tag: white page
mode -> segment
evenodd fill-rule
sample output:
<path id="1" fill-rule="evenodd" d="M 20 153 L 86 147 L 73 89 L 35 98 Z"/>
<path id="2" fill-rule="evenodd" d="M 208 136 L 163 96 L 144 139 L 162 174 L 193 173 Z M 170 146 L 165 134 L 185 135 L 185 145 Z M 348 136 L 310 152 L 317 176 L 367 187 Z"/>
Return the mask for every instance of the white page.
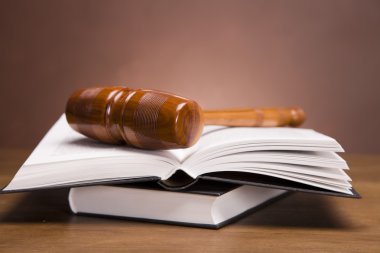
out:
<path id="1" fill-rule="evenodd" d="M 234 153 L 227 155 L 213 157 L 207 160 L 205 159 L 197 163 L 193 163 L 188 165 L 189 167 L 183 166 L 183 168 L 188 168 L 188 170 L 192 170 L 196 168 L 207 167 L 215 165 L 238 162 L 271 162 L 276 163 L 297 164 L 309 166 L 317 166 L 322 167 L 343 169 L 347 169 L 348 167 L 345 161 L 334 153 L 332 152 L 315 152 L 293 151 L 255 151 L 251 152 L 244 152 Z"/>
<path id="2" fill-rule="evenodd" d="M 302 152 L 306 151 L 317 152 L 315 151 L 322 152 L 332 152 L 335 150 L 331 148 L 322 147 L 298 145 L 278 145 L 256 144 L 249 145 L 245 145 L 233 146 L 226 147 L 219 149 L 212 149 L 205 151 L 201 152 L 197 152 L 193 154 L 182 162 L 182 168 L 193 168 L 196 164 L 200 164 L 204 162 L 209 160 L 216 159 L 219 157 L 227 156 L 241 153 L 263 151 L 283 151 Z"/>
<path id="3" fill-rule="evenodd" d="M 175 157 L 168 151 L 149 151 L 132 148 L 125 145 L 108 145 L 88 138 L 78 133 L 71 129 L 63 115 L 48 132 L 23 165 L 18 171 L 16 175 L 4 190 L 30 189 L 44 187 L 100 181 L 107 179 L 110 181 L 131 178 L 137 178 L 155 176 L 166 179 L 180 166 Z"/>
<path id="4" fill-rule="evenodd" d="M 258 170 L 254 170 L 249 168 L 245 169 L 243 168 L 236 169 L 229 169 L 225 171 L 245 172 L 258 174 L 273 177 L 279 178 L 287 180 L 304 184 L 317 187 L 320 188 L 334 191 L 339 192 L 346 193 L 351 195 L 354 194 L 350 191 L 351 187 L 346 187 L 336 186 L 329 184 L 325 184 L 325 183 L 308 180 L 302 178 L 291 176 L 285 175 L 282 173 L 273 173 L 272 171 Z"/>
<path id="5" fill-rule="evenodd" d="M 28 165 L 60 162 L 96 158 L 117 157 L 121 157 L 134 159 L 163 161 L 177 165 L 176 159 L 170 152 L 165 150 L 149 151 L 132 148 L 125 145 L 111 145 L 102 143 L 84 136 L 71 129 L 63 115 L 49 131 L 23 165 Z"/>
<path id="6" fill-rule="evenodd" d="M 341 169 L 336 169 L 321 167 L 308 166 L 304 166 L 293 164 L 274 163 L 260 162 L 236 162 L 232 163 L 218 164 L 212 166 L 206 167 L 193 168 L 191 171 L 192 177 L 196 178 L 199 175 L 220 170 L 227 171 L 231 169 L 246 168 L 253 168 L 271 170 L 275 172 L 280 171 L 285 171 L 298 173 L 308 175 L 313 175 L 321 177 L 344 180 L 348 181 L 352 181 L 350 177 Z"/>
<path id="7" fill-rule="evenodd" d="M 252 127 L 243 127 L 219 128 L 215 129 L 211 126 L 206 126 L 205 129 L 206 134 L 203 135 L 199 142 L 199 148 L 200 150 L 209 148 L 226 144 L 231 145 L 251 143 L 281 143 L 288 144 L 292 143 L 297 144 L 308 144 L 316 146 L 331 146 L 336 147 L 337 151 L 343 151 L 342 147 L 332 138 L 310 129 L 294 128 L 280 127 L 282 128 Z M 211 127 L 212 131 L 207 129 Z"/>
<path id="8" fill-rule="evenodd" d="M 340 152 L 344 151 L 338 142 L 332 138 L 309 129 L 293 128 L 282 128 L 234 127 L 229 128 L 227 127 L 206 126 L 203 135 L 195 147 L 179 151 L 173 151 L 173 154 L 179 158 L 182 163 L 191 164 L 199 161 L 213 154 L 229 150 L 233 153 L 238 152 L 239 149 L 254 150 L 266 150 L 270 149 L 287 150 L 329 151 Z"/>

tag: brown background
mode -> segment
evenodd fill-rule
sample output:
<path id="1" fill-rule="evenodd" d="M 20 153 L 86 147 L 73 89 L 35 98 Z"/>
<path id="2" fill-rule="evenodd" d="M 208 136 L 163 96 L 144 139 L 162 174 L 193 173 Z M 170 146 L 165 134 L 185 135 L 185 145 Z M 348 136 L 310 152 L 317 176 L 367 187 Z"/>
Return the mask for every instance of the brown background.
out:
<path id="1" fill-rule="evenodd" d="M 184 1 L 0 1 L 0 108 L 1 112 L 0 147 L 33 147 L 64 110 L 66 99 L 74 89 L 84 86 L 126 84 L 132 87 L 154 88 L 173 92 L 196 100 L 205 108 L 295 105 L 303 106 L 308 115 L 307 127 L 313 128 L 337 138 L 349 152 L 380 152 L 380 119 L 378 111 L 380 106 L 380 1 L 224 1 L 218 0 Z"/>

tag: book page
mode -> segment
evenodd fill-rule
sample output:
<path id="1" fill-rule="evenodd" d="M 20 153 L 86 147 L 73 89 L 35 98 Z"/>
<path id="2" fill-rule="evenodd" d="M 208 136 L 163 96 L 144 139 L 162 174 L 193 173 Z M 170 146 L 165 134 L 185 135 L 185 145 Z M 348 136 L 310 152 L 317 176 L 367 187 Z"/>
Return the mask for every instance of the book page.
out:
<path id="1" fill-rule="evenodd" d="M 205 132 L 199 142 L 199 149 L 201 150 L 217 146 L 226 145 L 234 145 L 251 143 L 260 144 L 273 143 L 284 144 L 295 144 L 302 145 L 304 144 L 316 146 L 324 146 L 335 147 L 337 151 L 343 151 L 342 147 L 332 138 L 310 129 L 279 127 L 228 127 L 220 128 L 222 127 L 215 128 L 215 126 L 205 126 Z"/>
<path id="2" fill-rule="evenodd" d="M 25 165 L 29 165 L 61 162 L 68 161 L 100 158 L 113 157 L 122 157 L 128 159 L 128 157 L 135 160 L 137 159 L 156 160 L 165 161 L 173 164 L 177 164 L 176 158 L 171 152 L 163 150 L 149 151 L 133 148 L 126 145 L 116 145 L 106 144 L 89 138 L 82 135 L 71 129 L 63 115 L 48 132 L 24 164 Z"/>
<path id="3" fill-rule="evenodd" d="M 234 127 L 212 126 L 205 126 L 202 136 L 196 145 L 190 148 L 181 150 L 171 150 L 172 154 L 182 163 L 192 164 L 198 160 L 209 157 L 214 153 L 230 150 L 228 153 L 243 152 L 251 150 L 283 150 L 306 151 L 324 151 L 343 152 L 344 150 L 337 141 L 332 138 L 310 129 L 279 127 L 275 128 L 257 127 Z"/>
<path id="4" fill-rule="evenodd" d="M 155 177 L 166 179 L 174 173 L 179 166 L 176 158 L 168 151 L 149 151 L 132 148 L 125 145 L 112 145 L 104 144 L 81 135 L 70 128 L 63 115 L 49 131 L 17 173 L 13 179 L 2 191 L 9 191 L 31 189 L 35 189 L 47 187 L 68 186 L 128 179 L 150 177 Z"/>

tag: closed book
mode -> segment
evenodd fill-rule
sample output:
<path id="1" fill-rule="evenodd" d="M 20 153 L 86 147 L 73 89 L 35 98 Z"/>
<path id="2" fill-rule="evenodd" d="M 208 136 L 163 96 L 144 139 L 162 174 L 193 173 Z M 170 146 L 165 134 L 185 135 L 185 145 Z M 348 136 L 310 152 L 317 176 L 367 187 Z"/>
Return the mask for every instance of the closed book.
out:
<path id="1" fill-rule="evenodd" d="M 201 183 L 185 191 L 170 191 L 164 190 L 157 185 L 145 184 L 138 186 L 134 184 L 130 185 L 102 185 L 71 188 L 69 195 L 69 201 L 71 210 L 76 214 L 97 215 L 108 217 L 129 219 L 143 221 L 210 228 L 219 228 L 236 220 L 272 202 L 287 192 L 283 190 L 265 188 L 247 185 L 239 186 L 223 183 L 207 183 L 203 188 Z"/>

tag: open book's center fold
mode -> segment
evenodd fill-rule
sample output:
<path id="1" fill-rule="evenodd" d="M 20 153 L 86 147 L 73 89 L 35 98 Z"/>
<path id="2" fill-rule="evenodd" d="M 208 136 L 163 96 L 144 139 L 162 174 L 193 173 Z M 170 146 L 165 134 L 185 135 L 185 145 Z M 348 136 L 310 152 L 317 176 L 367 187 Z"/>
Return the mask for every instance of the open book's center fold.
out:
<path id="1" fill-rule="evenodd" d="M 182 170 L 177 170 L 174 174 L 169 177 L 168 179 L 159 181 L 159 184 L 164 188 L 170 190 L 179 190 L 184 189 L 196 183 L 198 179 L 195 179 L 190 176 L 185 172 Z"/>

